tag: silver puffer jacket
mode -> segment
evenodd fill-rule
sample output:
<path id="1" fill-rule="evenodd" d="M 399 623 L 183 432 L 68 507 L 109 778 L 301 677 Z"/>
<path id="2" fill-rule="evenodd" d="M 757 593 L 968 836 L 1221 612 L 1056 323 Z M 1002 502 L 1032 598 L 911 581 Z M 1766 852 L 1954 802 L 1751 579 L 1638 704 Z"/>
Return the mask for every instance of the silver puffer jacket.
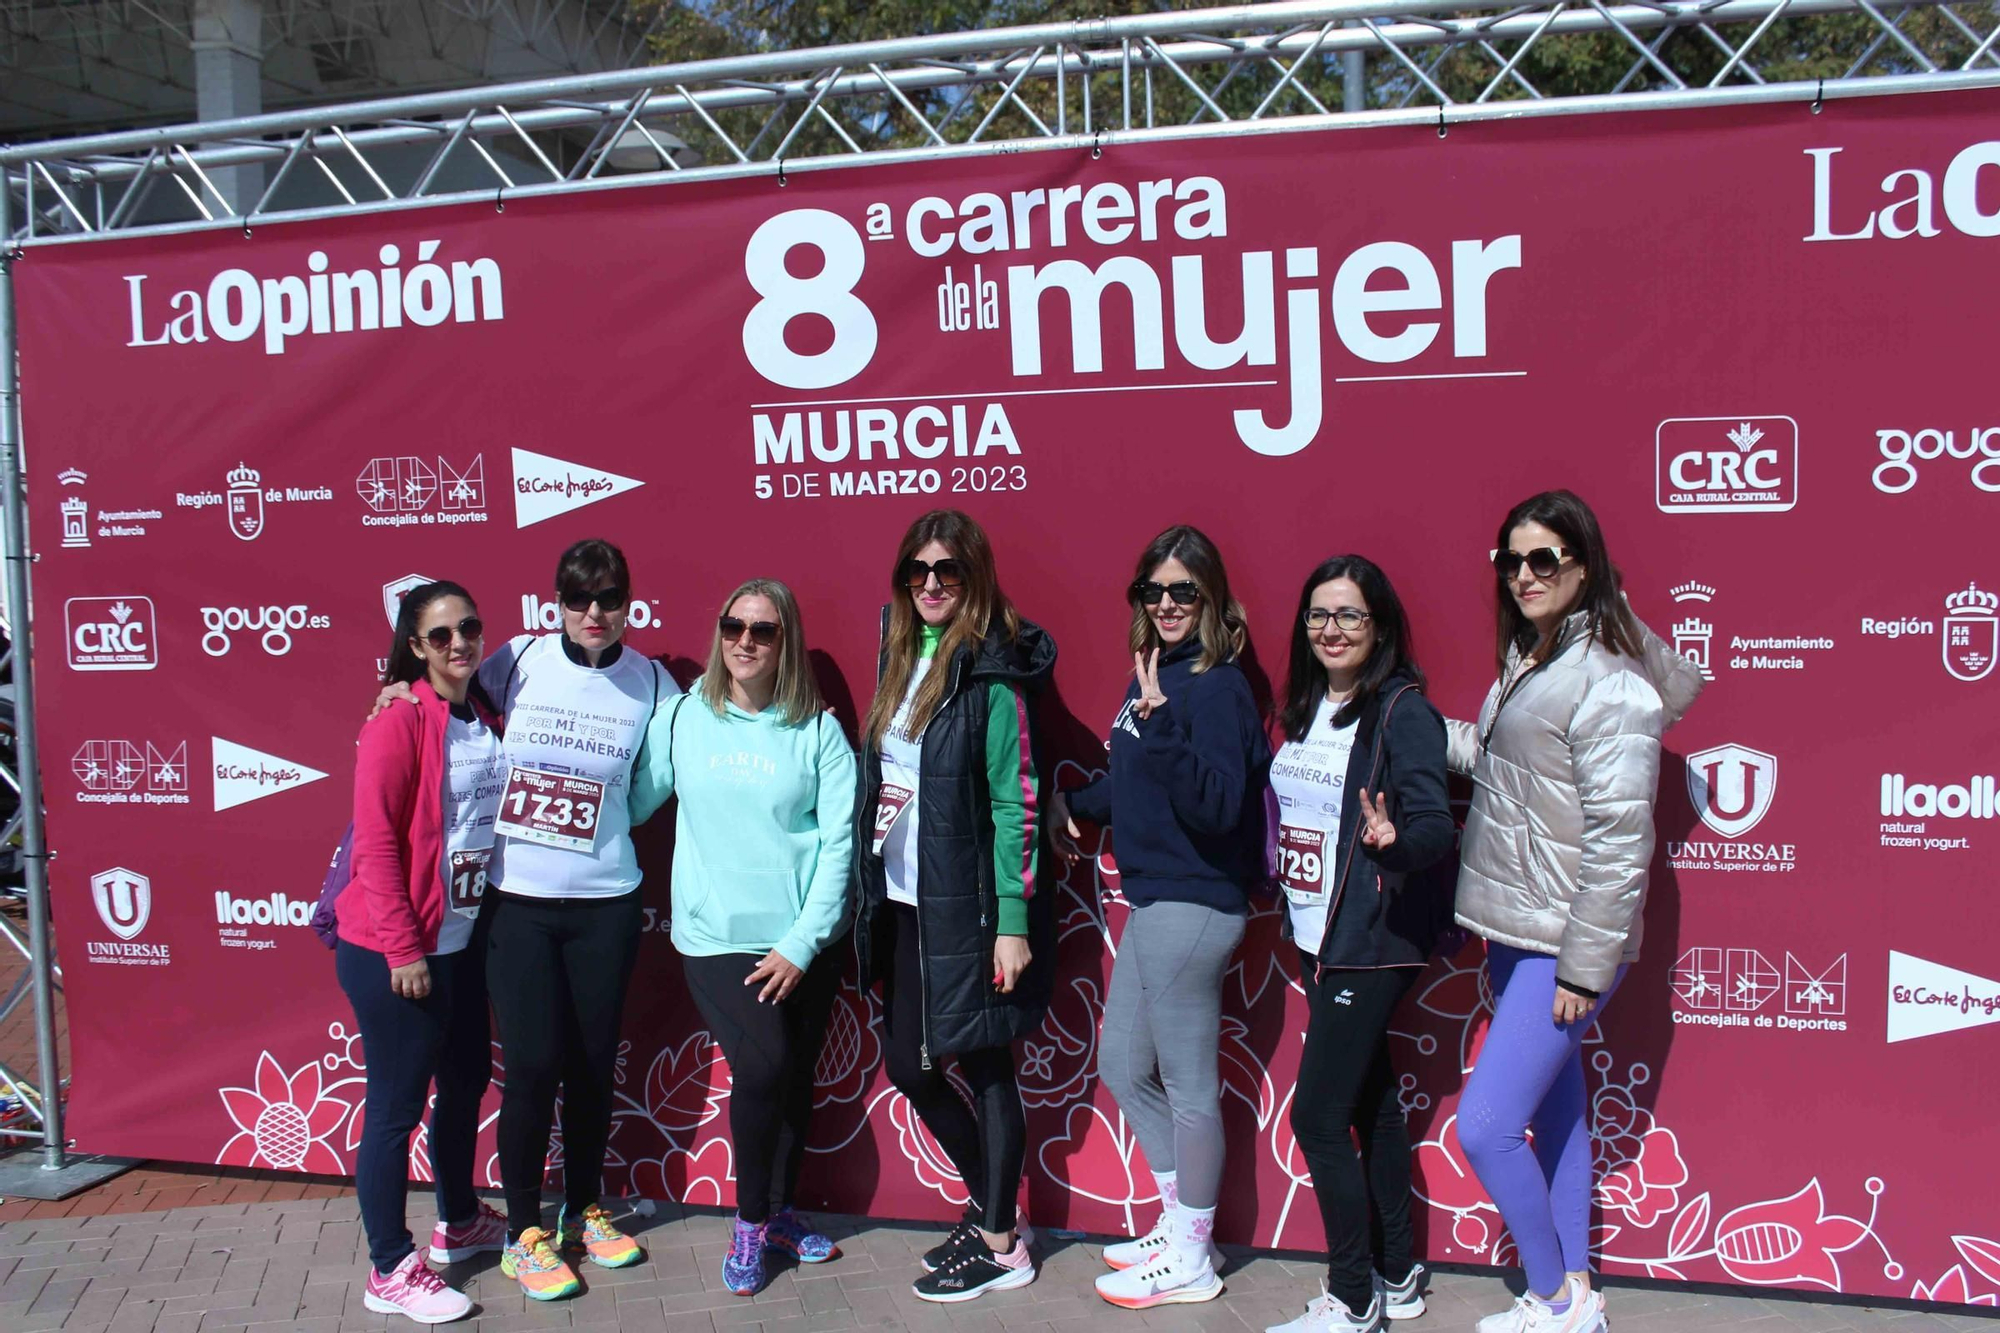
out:
<path id="1" fill-rule="evenodd" d="M 1642 626 L 1645 652 L 1639 659 L 1618 655 L 1588 635 L 1581 611 L 1565 620 L 1550 660 L 1523 673 L 1521 653 L 1510 652 L 1505 673 L 1488 695 L 1478 725 L 1449 720 L 1449 766 L 1472 777 L 1476 789 L 1462 837 L 1455 919 L 1475 934 L 1521 949 L 1558 956 L 1558 979 L 1598 992 L 1609 990 L 1619 965 L 1637 958 L 1642 934 L 1641 915 L 1655 841 L 1654 811 L 1662 732 L 1684 713 L 1704 684 L 1696 666 Z"/>

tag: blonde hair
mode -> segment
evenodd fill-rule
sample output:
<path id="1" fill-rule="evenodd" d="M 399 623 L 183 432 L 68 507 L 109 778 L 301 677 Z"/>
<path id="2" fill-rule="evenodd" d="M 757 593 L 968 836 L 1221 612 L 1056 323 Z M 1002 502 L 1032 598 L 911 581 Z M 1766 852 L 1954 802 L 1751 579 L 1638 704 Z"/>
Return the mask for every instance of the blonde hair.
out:
<path id="1" fill-rule="evenodd" d="M 866 744 L 879 745 L 899 708 L 918 659 L 924 625 L 915 611 L 911 592 L 899 580 L 903 564 L 932 541 L 944 545 L 965 569 L 965 582 L 959 591 L 958 608 L 939 645 L 937 667 L 926 675 L 912 703 L 908 724 L 910 735 L 919 734 L 944 704 L 949 681 L 948 665 L 961 648 L 976 648 L 996 620 L 1010 639 L 1019 634 L 1020 616 L 1000 588 L 991 546 L 982 528 L 969 516 L 958 510 L 933 510 L 919 517 L 906 532 L 897 550 L 891 573 L 892 593 L 884 642 L 884 662 L 875 697 L 863 727 Z"/>
<path id="2" fill-rule="evenodd" d="M 1161 533 L 1143 551 L 1135 569 L 1134 586 L 1150 579 L 1154 571 L 1169 559 L 1180 561 L 1201 593 L 1195 632 L 1202 649 L 1192 669 L 1196 674 L 1239 657 L 1247 642 L 1247 613 L 1231 593 L 1220 551 L 1206 535 L 1190 525 L 1177 525 Z M 1133 609 L 1128 644 L 1134 653 L 1149 653 L 1163 646 L 1149 612 L 1133 590 L 1127 591 Z"/>
<path id="3" fill-rule="evenodd" d="M 725 647 L 719 624 L 740 598 L 759 595 L 770 601 L 777 610 L 780 629 L 773 705 L 786 725 L 799 725 L 823 711 L 824 704 L 808 659 L 798 603 L 790 589 L 778 580 L 756 578 L 744 582 L 728 595 L 719 610 L 700 690 L 701 699 L 716 715 L 721 715 L 728 697 L 729 674 L 723 658 Z"/>

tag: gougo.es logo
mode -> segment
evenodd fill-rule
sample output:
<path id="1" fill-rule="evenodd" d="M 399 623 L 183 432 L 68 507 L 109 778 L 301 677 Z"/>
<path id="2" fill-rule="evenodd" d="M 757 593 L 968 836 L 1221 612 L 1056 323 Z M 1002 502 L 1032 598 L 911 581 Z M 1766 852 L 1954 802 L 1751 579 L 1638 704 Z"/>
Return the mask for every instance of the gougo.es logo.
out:
<path id="1" fill-rule="evenodd" d="M 2000 425 L 1964 430 L 1927 428 L 1917 430 L 1877 429 L 1877 446 L 1883 461 L 1874 467 L 1871 480 L 1877 490 L 1887 494 L 1902 494 L 1916 487 L 1919 479 L 1919 464 L 1947 459 L 1970 463 L 1969 480 L 1980 491 L 2000 494 Z"/>
<path id="2" fill-rule="evenodd" d="M 205 631 L 201 643 L 204 652 L 213 657 L 226 656 L 233 647 L 232 634 L 240 632 L 260 633 L 263 649 L 271 656 L 283 656 L 292 649 L 294 631 L 325 629 L 330 626 L 330 617 L 311 613 L 304 603 L 288 606 L 273 605 L 255 608 L 227 607 L 201 607 Z"/>

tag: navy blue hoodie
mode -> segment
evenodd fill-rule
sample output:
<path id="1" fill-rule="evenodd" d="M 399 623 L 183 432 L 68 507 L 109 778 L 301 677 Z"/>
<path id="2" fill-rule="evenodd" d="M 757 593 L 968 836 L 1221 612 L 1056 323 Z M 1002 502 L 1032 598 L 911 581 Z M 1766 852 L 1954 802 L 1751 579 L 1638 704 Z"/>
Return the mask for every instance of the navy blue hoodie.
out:
<path id="1" fill-rule="evenodd" d="M 1247 893 L 1264 879 L 1264 791 L 1272 752 L 1247 680 L 1233 661 L 1197 674 L 1192 670 L 1201 650 L 1193 636 L 1159 659 L 1160 687 L 1168 702 L 1143 720 L 1134 710 L 1139 688 L 1135 677 L 1111 731 L 1109 775 L 1067 795 L 1074 816 L 1115 830 L 1115 858 L 1125 899 L 1137 908 L 1158 901 L 1193 902 L 1236 914 L 1247 910 Z"/>

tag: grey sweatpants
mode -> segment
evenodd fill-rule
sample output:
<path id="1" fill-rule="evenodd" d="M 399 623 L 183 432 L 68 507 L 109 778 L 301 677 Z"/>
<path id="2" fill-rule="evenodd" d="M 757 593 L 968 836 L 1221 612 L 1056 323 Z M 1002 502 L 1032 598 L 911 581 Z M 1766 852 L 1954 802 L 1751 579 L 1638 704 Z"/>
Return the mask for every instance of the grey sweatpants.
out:
<path id="1" fill-rule="evenodd" d="M 1131 910 L 1116 955 L 1101 1033 L 1098 1071 L 1136 1133 L 1151 1170 L 1176 1173 L 1179 1202 L 1193 1209 L 1213 1208 L 1218 1202 L 1225 1148 L 1221 1122 L 1218 1062 L 1221 979 L 1245 931 L 1245 917 L 1186 902 L 1157 902 Z"/>

